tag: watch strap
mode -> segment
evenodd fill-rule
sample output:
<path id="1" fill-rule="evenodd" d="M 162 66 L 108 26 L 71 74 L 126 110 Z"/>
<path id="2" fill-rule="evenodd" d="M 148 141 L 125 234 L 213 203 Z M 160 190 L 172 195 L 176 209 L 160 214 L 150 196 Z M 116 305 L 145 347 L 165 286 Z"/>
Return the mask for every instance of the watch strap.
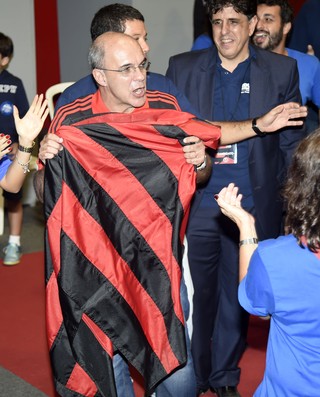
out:
<path id="1" fill-rule="evenodd" d="M 267 133 L 263 132 L 258 128 L 257 123 L 257 119 L 255 118 L 253 118 L 252 123 L 252 128 L 253 130 L 256 134 L 257 135 L 261 137 L 265 136 L 266 134 Z"/>

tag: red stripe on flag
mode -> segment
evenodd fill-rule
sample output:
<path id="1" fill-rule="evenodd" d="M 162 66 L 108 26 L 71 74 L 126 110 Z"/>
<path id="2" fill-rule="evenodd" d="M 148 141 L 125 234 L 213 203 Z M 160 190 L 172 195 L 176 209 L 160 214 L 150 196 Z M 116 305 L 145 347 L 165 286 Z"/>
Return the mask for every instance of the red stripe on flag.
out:
<path id="1" fill-rule="evenodd" d="M 130 135 L 131 140 L 140 143 L 143 137 L 144 146 L 154 151 L 166 164 L 178 180 L 181 175 L 181 161 L 185 162 L 181 146 L 174 139 L 165 137 L 152 126 L 156 125 L 167 126 L 170 128 L 173 125 L 180 128 L 189 135 L 198 136 L 204 143 L 208 147 L 216 149 L 218 145 L 221 134 L 221 130 L 219 126 L 213 125 L 209 122 L 197 119 L 191 114 L 168 109 L 137 109 L 132 113 L 127 113 L 119 114 L 111 113 L 97 116 L 93 114 L 92 118 L 87 118 L 74 124 L 76 126 L 98 123 L 107 123 L 114 128 L 120 131 L 125 131 L 125 135 Z M 180 236 L 181 242 L 183 242 L 190 206 L 190 196 L 195 192 L 195 179 L 194 166 L 189 168 L 190 184 L 186 185 L 179 184 L 178 193 L 186 215 L 183 220 L 180 232 Z M 136 123 L 142 124 L 139 133 L 139 139 L 137 139 Z M 172 152 L 174 152 L 178 161 L 172 161 Z M 161 96 L 171 98 L 170 94 L 161 93 Z M 150 138 L 150 133 L 152 133 L 152 141 Z M 147 93 L 152 95 L 153 91 Z"/>
<path id="2" fill-rule="evenodd" d="M 61 209 L 62 205 L 61 200 L 62 202 L 61 196 L 60 196 L 51 213 L 47 221 L 47 230 L 50 230 L 48 237 L 49 244 L 53 268 L 56 275 L 60 272 L 60 244 L 56 243 L 60 241 L 61 225 Z"/>
<path id="3" fill-rule="evenodd" d="M 47 227 L 50 232 L 48 236 L 52 265 L 54 271 L 51 275 L 46 286 L 46 299 L 47 307 L 51 309 L 46 311 L 47 333 L 49 348 L 52 346 L 62 324 L 63 318 L 60 305 L 59 294 L 56 275 L 57 276 L 60 270 L 60 244 L 56 243 L 60 241 L 61 223 L 61 197 L 60 197 L 50 215 L 47 222 Z"/>
<path id="4" fill-rule="evenodd" d="M 98 390 L 95 384 L 85 371 L 76 363 L 66 385 L 66 388 L 75 391 L 78 396 L 79 392 L 82 395 L 88 397 L 94 397 L 96 394 Z"/>
<path id="5" fill-rule="evenodd" d="M 47 284 L 46 289 L 46 306 L 48 310 L 46 310 L 46 318 L 47 336 L 49 348 L 50 350 L 52 346 L 59 331 L 63 321 L 63 317 L 60 304 L 58 287 L 55 273 L 52 274 Z"/>
<path id="6" fill-rule="evenodd" d="M 148 243 L 165 268 L 172 284 L 172 297 L 174 304 L 175 313 L 182 323 L 184 323 L 183 313 L 180 302 L 180 290 L 181 272 L 180 267 L 175 258 L 172 251 L 172 241 L 173 229 L 169 220 L 141 184 L 128 169 L 109 152 L 78 129 L 74 127 L 61 127 L 58 132 L 64 137 L 64 145 L 68 150 L 91 176 L 110 196 L 119 206 L 126 216 Z M 183 159 L 183 163 L 186 170 L 193 169 L 193 166 L 186 164 Z M 89 146 L 96 156 L 87 156 Z M 134 192 L 134 196 L 127 193 L 130 185 L 130 192 Z M 107 165 L 101 173 L 101 167 L 105 164 Z M 142 214 L 148 214 L 148 216 L 142 216 Z"/>
<path id="7" fill-rule="evenodd" d="M 179 363 L 171 348 L 167 335 L 164 319 L 158 307 L 140 283 L 128 265 L 118 254 L 102 228 L 83 208 L 73 193 L 66 184 L 64 184 L 62 193 L 64 201 L 62 217 L 63 221 L 62 228 L 69 237 L 74 242 L 87 258 L 109 281 L 119 292 L 124 298 L 135 314 L 143 329 L 148 342 L 168 373 L 177 367 Z M 85 252 L 80 248 L 85 246 Z M 127 288 L 128 284 L 131 288 Z M 137 302 L 141 303 L 139 306 Z"/>
<path id="8" fill-rule="evenodd" d="M 49 132 L 51 133 L 55 133 L 56 131 L 61 125 L 65 119 L 68 115 L 74 115 L 79 112 L 85 111 L 91 109 L 92 105 L 92 94 L 82 98 L 80 98 L 74 101 L 59 108 L 50 126 Z"/>
<path id="9" fill-rule="evenodd" d="M 110 339 L 93 321 L 85 314 L 83 314 L 82 319 L 86 324 L 91 331 L 95 336 L 95 337 L 103 348 L 112 359 L 113 356 L 113 347 L 112 343 Z"/>

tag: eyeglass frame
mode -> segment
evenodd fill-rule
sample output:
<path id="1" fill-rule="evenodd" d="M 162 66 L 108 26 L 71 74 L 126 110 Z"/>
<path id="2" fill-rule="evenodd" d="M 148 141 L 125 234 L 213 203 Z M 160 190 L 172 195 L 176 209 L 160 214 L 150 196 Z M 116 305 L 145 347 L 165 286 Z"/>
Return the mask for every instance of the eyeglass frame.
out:
<path id="1" fill-rule="evenodd" d="M 101 68 L 97 67 L 96 69 L 101 70 L 115 72 L 121 73 L 128 76 L 132 74 L 138 69 L 142 72 L 142 71 L 146 71 L 147 72 L 151 64 L 151 62 L 146 58 L 137 66 L 135 66 L 131 64 L 125 65 L 118 69 Z"/>

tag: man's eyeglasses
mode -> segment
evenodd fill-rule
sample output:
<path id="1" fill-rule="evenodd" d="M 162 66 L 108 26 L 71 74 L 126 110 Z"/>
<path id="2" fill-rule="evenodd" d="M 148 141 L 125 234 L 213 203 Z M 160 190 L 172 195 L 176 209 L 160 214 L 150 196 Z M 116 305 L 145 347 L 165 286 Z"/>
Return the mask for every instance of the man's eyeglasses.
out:
<path id="1" fill-rule="evenodd" d="M 137 66 L 131 65 L 133 64 L 126 65 L 118 69 L 98 68 L 96 69 L 107 71 L 116 72 L 120 73 L 124 76 L 128 76 L 134 74 L 134 73 L 138 68 L 141 72 L 145 71 L 149 71 L 148 70 L 151 64 L 147 59 L 145 59 Z"/>

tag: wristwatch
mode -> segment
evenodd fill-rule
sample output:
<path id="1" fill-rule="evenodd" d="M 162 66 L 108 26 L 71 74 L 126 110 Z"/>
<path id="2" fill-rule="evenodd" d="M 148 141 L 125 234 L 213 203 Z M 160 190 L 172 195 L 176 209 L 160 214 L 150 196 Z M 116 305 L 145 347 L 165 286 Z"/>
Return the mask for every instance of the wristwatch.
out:
<path id="1" fill-rule="evenodd" d="M 259 136 L 262 137 L 266 135 L 266 133 L 261 131 L 258 127 L 257 124 L 257 120 L 255 117 L 252 121 L 252 128 L 255 133 Z"/>
<path id="2" fill-rule="evenodd" d="M 200 165 L 196 166 L 196 171 L 200 171 L 206 168 L 207 162 L 206 157 L 205 155 L 204 160 Z"/>

